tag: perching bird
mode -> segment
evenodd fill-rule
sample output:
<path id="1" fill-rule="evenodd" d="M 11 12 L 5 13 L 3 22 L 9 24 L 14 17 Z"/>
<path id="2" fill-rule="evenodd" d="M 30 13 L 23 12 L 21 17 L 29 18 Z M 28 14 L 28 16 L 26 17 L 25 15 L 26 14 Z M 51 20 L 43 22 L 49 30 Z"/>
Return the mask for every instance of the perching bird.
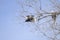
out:
<path id="1" fill-rule="evenodd" d="M 25 23 L 26 22 L 34 22 L 34 20 L 35 20 L 33 15 L 29 15 L 27 16 L 26 17 Z"/>
<path id="2" fill-rule="evenodd" d="M 56 20 L 56 13 L 52 13 L 52 16 L 53 20 Z"/>
<path id="3" fill-rule="evenodd" d="M 56 14 L 56 12 L 52 10 L 51 12 L 52 14 L 51 15 L 53 20 L 56 21 L 57 12 Z"/>

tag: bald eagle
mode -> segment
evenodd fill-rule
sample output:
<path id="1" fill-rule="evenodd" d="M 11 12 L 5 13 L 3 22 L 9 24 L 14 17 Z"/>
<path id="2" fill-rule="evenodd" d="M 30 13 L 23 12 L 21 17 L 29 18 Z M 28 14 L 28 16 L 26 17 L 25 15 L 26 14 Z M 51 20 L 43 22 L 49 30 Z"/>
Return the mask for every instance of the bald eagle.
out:
<path id="1" fill-rule="evenodd" d="M 26 19 L 25 22 L 33 22 L 35 20 L 33 15 L 28 15 L 27 17 L 26 15 Z"/>

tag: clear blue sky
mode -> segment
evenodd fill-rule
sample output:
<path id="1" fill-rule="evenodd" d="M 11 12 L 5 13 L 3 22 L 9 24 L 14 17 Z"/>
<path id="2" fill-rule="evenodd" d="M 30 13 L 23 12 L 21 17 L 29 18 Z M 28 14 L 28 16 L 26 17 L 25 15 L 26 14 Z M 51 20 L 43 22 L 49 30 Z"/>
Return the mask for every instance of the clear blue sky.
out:
<path id="1" fill-rule="evenodd" d="M 22 20 L 19 20 L 17 16 L 18 16 L 18 11 L 16 10 L 23 10 L 19 7 L 18 0 L 0 0 L 0 40 L 46 40 L 46 38 L 45 37 L 41 38 L 43 37 L 39 37 L 42 35 L 38 36 L 37 34 L 30 32 L 29 26 L 28 28 L 27 25 L 22 23 L 23 24 L 19 24 L 19 22 Z M 45 2 L 48 3 L 50 2 L 48 1 L 43 1 L 44 4 Z M 42 7 L 44 8 L 46 6 Z M 20 1 L 21 3 L 21 0 Z M 45 9 L 46 9 L 47 8 L 45 8 Z"/>

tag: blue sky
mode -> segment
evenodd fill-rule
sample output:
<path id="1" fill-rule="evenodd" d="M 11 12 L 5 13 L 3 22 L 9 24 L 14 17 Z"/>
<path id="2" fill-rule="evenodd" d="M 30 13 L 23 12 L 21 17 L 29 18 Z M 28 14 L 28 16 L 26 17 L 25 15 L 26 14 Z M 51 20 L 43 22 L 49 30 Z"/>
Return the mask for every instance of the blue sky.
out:
<path id="1" fill-rule="evenodd" d="M 18 4 L 17 0 L 0 0 L 0 40 L 26 40 L 24 39 L 28 40 L 31 38 L 32 39 L 35 37 L 31 35 L 28 34 L 32 34 L 30 32 L 25 29 L 24 28 L 23 26 L 19 24 L 19 21 L 17 21 L 17 11 L 19 7 L 18 8 Z M 24 30 L 25 30 L 25 31 L 24 32 Z M 29 39 L 27 39 L 27 38 L 28 38 Z"/>
<path id="2" fill-rule="evenodd" d="M 42 39 L 41 35 L 43 34 L 39 35 L 40 34 L 30 32 L 30 28 L 27 26 L 31 26 L 26 24 L 25 24 L 22 22 L 20 21 L 23 21 L 18 18 L 19 13 L 18 15 L 19 11 L 17 10 L 21 10 L 23 9 L 19 7 L 22 5 L 19 6 L 18 0 L 0 0 L 0 40 L 47 40 L 44 36 Z M 46 1 L 46 4 L 50 2 L 48 1 Z M 47 9 L 45 7 L 45 6 L 43 8 Z M 19 1 L 21 2 L 22 0 Z M 45 2 L 44 0 L 43 3 Z M 21 17 L 21 19 L 22 19 L 22 18 Z M 21 23 L 20 24 L 20 22 L 21 22 Z"/>

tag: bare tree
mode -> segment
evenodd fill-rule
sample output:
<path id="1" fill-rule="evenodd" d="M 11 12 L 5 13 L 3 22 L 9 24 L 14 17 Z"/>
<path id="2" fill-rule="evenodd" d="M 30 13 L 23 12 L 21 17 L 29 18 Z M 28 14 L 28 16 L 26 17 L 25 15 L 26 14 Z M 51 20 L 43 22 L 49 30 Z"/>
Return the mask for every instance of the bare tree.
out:
<path id="1" fill-rule="evenodd" d="M 23 18 L 25 18 L 25 22 L 27 22 L 27 23 L 30 22 L 30 23 L 33 23 L 35 25 L 35 30 L 38 31 L 39 33 L 42 33 L 44 36 L 48 38 L 48 40 L 60 40 L 58 37 L 58 35 L 60 35 L 60 24 L 56 22 L 59 20 L 57 18 L 58 18 L 58 16 L 60 15 L 60 5 L 58 5 L 59 4 L 57 0 L 49 0 L 51 2 L 51 4 L 53 4 L 52 8 L 54 7 L 55 8 L 55 10 L 51 10 L 49 13 L 48 11 L 42 9 L 42 4 L 43 4 L 42 0 L 25 0 L 24 2 L 22 2 L 21 6 L 23 10 L 22 10 L 22 12 L 19 12 L 22 13 L 23 15 L 22 15 Z M 53 35 L 49 34 L 51 31 Z M 55 10 L 57 10 L 56 12 Z M 51 5 L 50 5 L 51 6 Z M 20 16 L 21 16 L 21 15 Z M 58 24 L 59 24 L 59 25 Z M 49 35 L 48 35 L 49 34 Z M 51 35 L 51 36 L 50 35 Z"/>

